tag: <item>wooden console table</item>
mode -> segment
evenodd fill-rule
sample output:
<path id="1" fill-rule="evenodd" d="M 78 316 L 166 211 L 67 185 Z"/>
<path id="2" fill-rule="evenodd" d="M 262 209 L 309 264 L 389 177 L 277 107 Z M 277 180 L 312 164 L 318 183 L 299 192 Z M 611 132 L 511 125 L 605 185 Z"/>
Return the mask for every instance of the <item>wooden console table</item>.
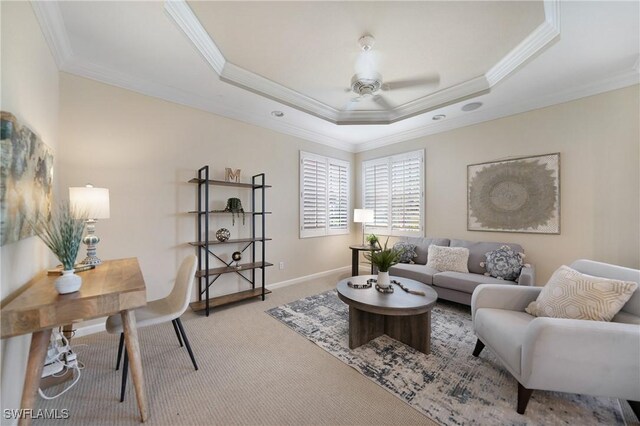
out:
<path id="1" fill-rule="evenodd" d="M 24 334 L 32 333 L 30 349 L 21 402 L 21 409 L 32 409 L 39 385 L 46 353 L 53 328 L 85 320 L 121 313 L 126 346 L 140 414 L 143 422 L 148 418 L 148 411 L 138 339 L 133 309 L 146 305 L 146 287 L 137 258 L 123 259 L 106 261 L 95 269 L 79 273 L 82 278 L 82 288 L 77 292 L 60 296 L 55 289 L 54 282 L 57 276 L 50 276 L 44 271 L 31 280 L 26 286 L 26 290 L 1 309 L 1 339 Z M 19 425 L 29 425 L 31 418 L 23 417 L 19 419 Z"/>

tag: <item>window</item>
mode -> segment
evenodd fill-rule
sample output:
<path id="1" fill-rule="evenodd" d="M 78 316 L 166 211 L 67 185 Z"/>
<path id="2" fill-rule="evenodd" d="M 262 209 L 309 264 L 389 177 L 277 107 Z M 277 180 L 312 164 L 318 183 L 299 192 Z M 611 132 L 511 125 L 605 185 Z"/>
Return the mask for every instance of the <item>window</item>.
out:
<path id="1" fill-rule="evenodd" d="M 424 175 L 424 151 L 420 150 L 398 155 L 371 160 L 363 162 L 362 172 L 363 190 L 363 207 L 374 211 L 374 222 L 367 224 L 367 231 L 374 233 L 379 233 L 386 235 L 423 236 L 424 193 L 423 189 Z"/>
<path id="2" fill-rule="evenodd" d="M 300 151 L 300 238 L 340 234 L 348 234 L 350 221 L 349 210 L 350 166 L 349 162 Z"/>

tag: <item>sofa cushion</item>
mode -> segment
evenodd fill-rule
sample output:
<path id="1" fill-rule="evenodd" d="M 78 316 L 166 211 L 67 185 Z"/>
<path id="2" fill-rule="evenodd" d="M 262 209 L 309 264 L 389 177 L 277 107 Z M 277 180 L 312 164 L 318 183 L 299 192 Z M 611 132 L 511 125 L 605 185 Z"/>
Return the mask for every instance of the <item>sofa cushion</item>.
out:
<path id="1" fill-rule="evenodd" d="M 476 287 L 481 284 L 502 284 L 511 285 L 515 282 L 504 280 L 500 280 L 496 278 L 478 274 L 454 272 L 449 271 L 436 273 L 433 277 L 433 285 L 472 294 Z"/>
<path id="2" fill-rule="evenodd" d="M 428 259 L 428 249 L 429 245 L 445 246 L 449 246 L 449 239 L 443 238 L 433 238 L 411 237 L 406 237 L 401 240 L 415 245 L 417 249 L 415 249 L 417 256 L 413 259 L 416 264 L 420 264 L 425 265 Z"/>
<path id="3" fill-rule="evenodd" d="M 525 310 L 532 315 L 540 317 L 545 317 L 603 321 L 611 321 L 630 298 L 639 285 L 632 281 L 626 281 L 610 279 L 583 274 L 567 266 L 563 265 L 554 272 L 548 283 L 544 286 L 537 299 L 529 304 Z"/>
<path id="4" fill-rule="evenodd" d="M 483 265 L 487 271 L 485 275 L 488 275 L 496 278 L 509 280 L 512 281 L 517 281 L 522 269 L 524 265 L 522 254 L 516 252 L 508 246 L 504 245 L 498 249 L 485 253 L 486 262 L 480 264 L 481 268 Z"/>
<path id="5" fill-rule="evenodd" d="M 462 247 L 444 247 L 432 245 L 429 248 L 427 267 L 442 271 L 450 271 L 468 273 L 468 268 L 467 266 L 469 254 L 469 249 Z"/>
<path id="6" fill-rule="evenodd" d="M 500 359 L 511 372 L 517 375 L 521 374 L 521 354 L 523 342 L 526 335 L 526 330 L 530 322 L 536 318 L 523 312 L 489 308 L 481 308 L 475 312 L 473 324 L 475 332 L 482 342 L 486 344 Z"/>
<path id="7" fill-rule="evenodd" d="M 468 248 L 470 253 L 469 255 L 468 268 L 470 272 L 478 274 L 483 274 L 487 272 L 485 268 L 479 265 L 485 261 L 485 253 L 498 249 L 505 244 L 518 253 L 524 253 L 523 249 L 519 244 L 492 242 L 481 242 L 452 239 L 449 245 L 452 247 L 464 247 Z"/>
<path id="8" fill-rule="evenodd" d="M 389 271 L 390 276 L 402 277 L 412 279 L 423 283 L 429 285 L 433 284 L 433 275 L 438 273 L 437 270 L 429 268 L 425 265 L 413 264 L 398 264 L 391 267 Z"/>
<path id="9" fill-rule="evenodd" d="M 408 263 L 412 262 L 417 255 L 416 251 L 416 245 L 403 241 L 399 241 L 394 244 L 393 249 L 402 253 L 398 259 L 399 263 Z"/>

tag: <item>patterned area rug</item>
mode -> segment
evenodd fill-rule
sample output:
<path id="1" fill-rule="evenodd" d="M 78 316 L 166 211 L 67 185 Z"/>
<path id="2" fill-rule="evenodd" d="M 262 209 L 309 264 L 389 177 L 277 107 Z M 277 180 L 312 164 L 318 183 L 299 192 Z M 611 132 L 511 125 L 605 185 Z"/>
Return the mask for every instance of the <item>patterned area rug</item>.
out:
<path id="1" fill-rule="evenodd" d="M 472 329 L 471 316 L 467 307 L 440 301 L 432 312 L 432 330 L 431 355 L 426 355 L 383 335 L 354 350 L 348 349 L 348 306 L 339 300 L 335 289 L 271 309 L 267 313 L 316 344 L 430 418 L 444 425 L 491 424 L 534 425 L 570 425 L 624 424 L 618 399 L 539 391 L 534 392 L 524 416 L 516 413 L 517 383 L 487 347 L 477 359 L 472 354 L 476 339 Z"/>

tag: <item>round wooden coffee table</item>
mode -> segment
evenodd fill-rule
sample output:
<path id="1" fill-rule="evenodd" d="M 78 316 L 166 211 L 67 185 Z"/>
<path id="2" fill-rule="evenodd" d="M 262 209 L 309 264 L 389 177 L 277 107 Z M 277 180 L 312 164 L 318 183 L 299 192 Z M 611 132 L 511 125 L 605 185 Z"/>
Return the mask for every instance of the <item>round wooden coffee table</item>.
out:
<path id="1" fill-rule="evenodd" d="M 394 292 L 390 294 L 384 294 L 377 291 L 374 286 L 366 289 L 355 289 L 348 286 L 347 281 L 363 283 L 370 278 L 376 278 L 376 275 L 349 277 L 337 283 L 337 290 L 339 298 L 349 306 L 349 348 L 354 349 L 383 334 L 402 342 L 425 354 L 430 353 L 431 311 L 438 297 L 436 292 L 431 287 L 414 280 L 398 277 L 390 277 L 391 280 L 398 281 L 410 289 L 424 292 L 425 296 L 408 293 L 393 283 Z"/>

